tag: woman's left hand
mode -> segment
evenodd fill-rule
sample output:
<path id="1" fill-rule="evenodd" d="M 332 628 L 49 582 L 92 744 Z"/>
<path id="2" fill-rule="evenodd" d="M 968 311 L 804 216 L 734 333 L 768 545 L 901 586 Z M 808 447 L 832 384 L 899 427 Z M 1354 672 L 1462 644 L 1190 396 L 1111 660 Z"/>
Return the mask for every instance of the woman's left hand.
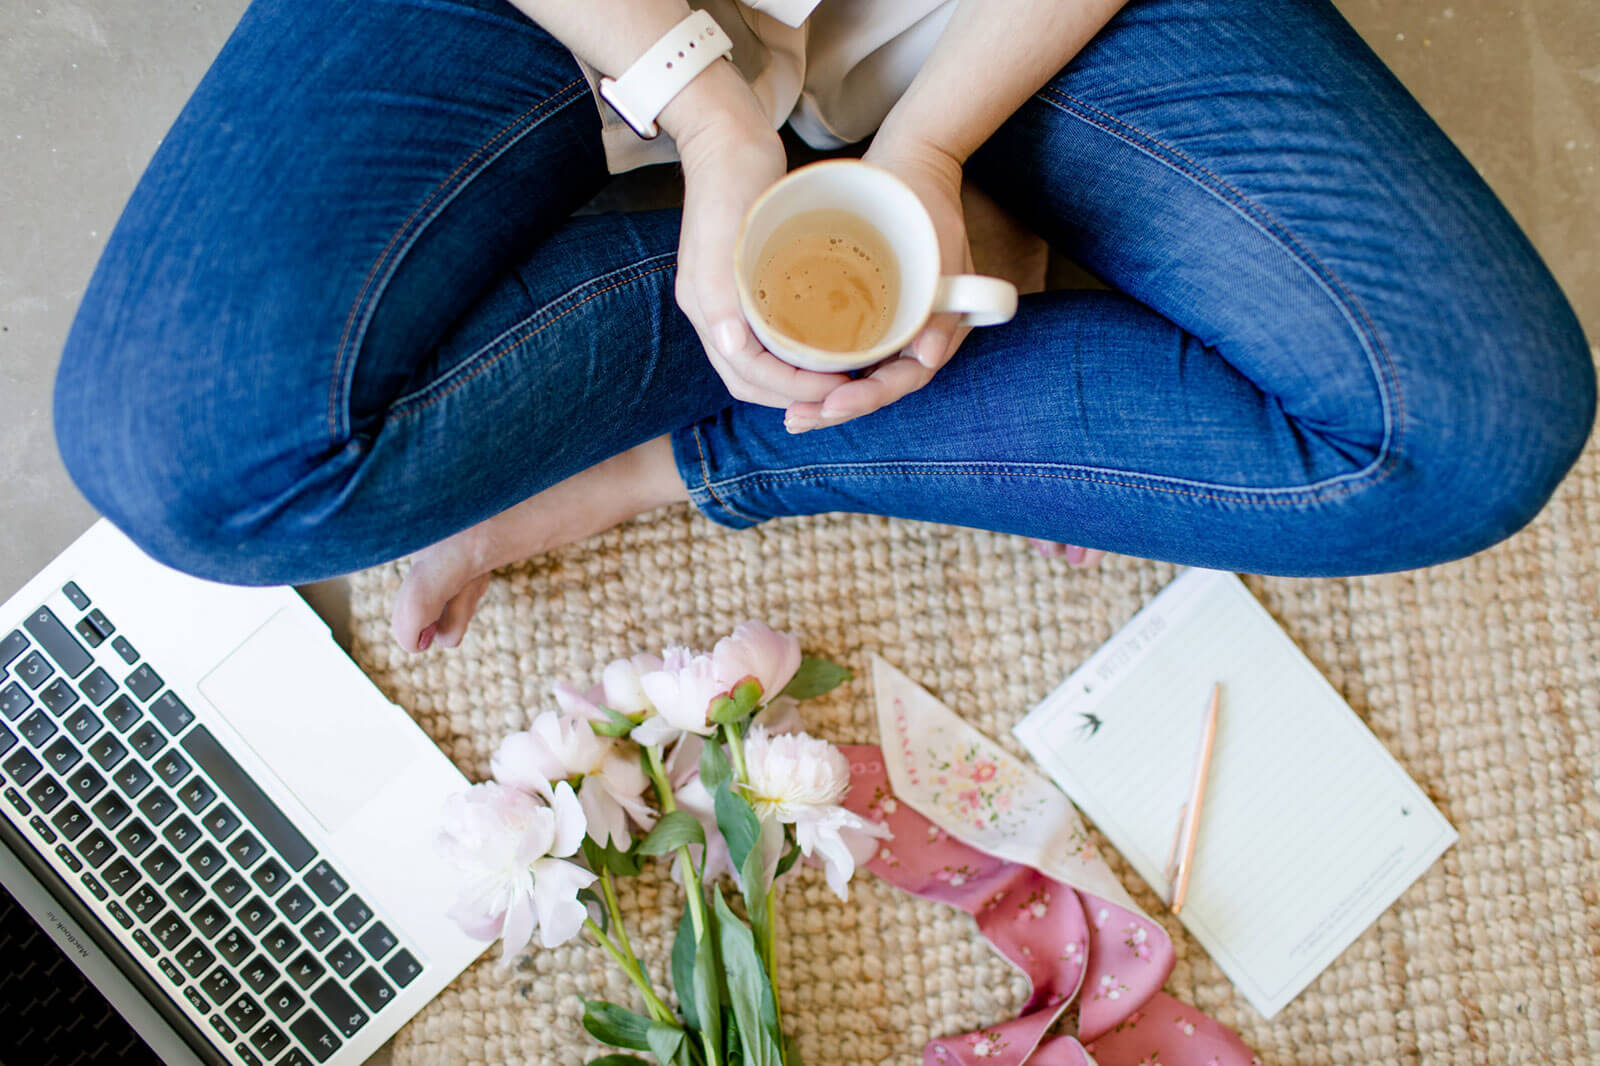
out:
<path id="1" fill-rule="evenodd" d="M 971 328 L 961 326 L 958 314 L 936 314 L 901 354 L 883 363 L 867 375 L 837 386 L 819 402 L 794 403 L 788 408 L 784 424 L 793 433 L 834 426 L 872 412 L 922 387 L 947 363 Z M 972 273 L 973 267 L 961 199 L 962 165 L 956 158 L 929 143 L 909 140 L 887 143 L 882 136 L 875 140 L 862 160 L 894 173 L 916 193 L 932 219 L 940 245 L 942 275 Z"/>

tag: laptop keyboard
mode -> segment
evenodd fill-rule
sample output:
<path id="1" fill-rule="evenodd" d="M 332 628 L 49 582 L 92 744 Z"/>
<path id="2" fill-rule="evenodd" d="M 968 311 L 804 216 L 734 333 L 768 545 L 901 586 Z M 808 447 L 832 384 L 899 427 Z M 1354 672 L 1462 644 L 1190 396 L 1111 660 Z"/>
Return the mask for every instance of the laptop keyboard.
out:
<path id="1" fill-rule="evenodd" d="M 318 852 L 115 626 L 74 582 L 62 588 L 71 625 L 43 604 L 19 628 L 0 637 L 0 789 L 10 819 L 102 906 L 158 979 L 182 998 L 241 1063 L 293 1066 L 325 1061 L 421 973 L 421 964 L 331 863 Z"/>

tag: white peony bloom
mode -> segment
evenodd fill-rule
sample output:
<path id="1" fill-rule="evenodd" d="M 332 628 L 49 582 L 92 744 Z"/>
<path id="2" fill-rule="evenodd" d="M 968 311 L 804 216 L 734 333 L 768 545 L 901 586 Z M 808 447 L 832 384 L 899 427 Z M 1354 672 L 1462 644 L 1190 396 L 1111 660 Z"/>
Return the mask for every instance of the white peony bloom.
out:
<path id="1" fill-rule="evenodd" d="M 746 679 L 754 678 L 762 690 L 761 702 L 765 703 L 777 697 L 793 678 L 803 660 L 800 645 L 794 636 L 773 629 L 761 622 L 752 620 L 739 624 L 731 635 L 718 641 L 712 653 L 715 673 L 726 689 L 731 690 Z"/>
<path id="2" fill-rule="evenodd" d="M 631 715 L 654 709 L 645 693 L 640 680 L 644 674 L 663 669 L 665 664 L 661 658 L 646 653 L 616 660 L 606 666 L 602 676 L 602 689 L 605 705 L 622 713 Z"/>
<path id="3" fill-rule="evenodd" d="M 711 702 L 727 693 L 727 687 L 718 681 L 711 656 L 704 654 L 691 655 L 683 649 L 669 649 L 663 667 L 640 675 L 640 686 L 656 713 L 633 731 L 636 742 L 651 746 L 662 746 L 686 734 L 709 736 L 715 729 L 708 716 Z"/>
<path id="4" fill-rule="evenodd" d="M 577 796 L 585 813 L 589 834 L 600 844 L 610 842 L 623 849 L 630 845 L 629 821 L 647 830 L 654 824 L 655 814 L 642 797 L 649 783 L 630 747 L 609 738 L 597 736 L 583 717 L 548 711 L 536 717 L 528 730 L 506 736 L 492 757 L 491 769 L 496 781 L 549 798 L 553 781 L 573 779 L 578 781 Z"/>

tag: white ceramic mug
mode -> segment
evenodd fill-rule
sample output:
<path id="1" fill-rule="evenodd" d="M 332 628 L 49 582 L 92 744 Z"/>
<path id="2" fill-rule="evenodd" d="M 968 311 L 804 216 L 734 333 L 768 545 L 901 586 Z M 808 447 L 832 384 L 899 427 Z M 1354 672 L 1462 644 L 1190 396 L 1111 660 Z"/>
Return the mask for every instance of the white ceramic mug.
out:
<path id="1" fill-rule="evenodd" d="M 906 348 L 934 313 L 959 313 L 965 326 L 987 326 L 1008 322 L 1015 314 L 1018 297 L 1016 286 L 1002 279 L 979 275 L 940 275 L 941 258 L 936 231 L 926 209 L 911 188 L 889 172 L 856 160 L 831 160 L 812 164 L 790 173 L 763 193 L 747 213 L 735 254 L 735 270 L 741 303 L 750 327 L 769 352 L 799 368 L 824 372 L 843 372 L 870 366 Z M 818 348 L 789 337 L 764 318 L 754 295 L 762 254 L 775 229 L 798 214 L 821 210 L 841 210 L 866 221 L 881 234 L 898 267 L 899 296 L 882 339 L 870 348 L 847 352 Z"/>

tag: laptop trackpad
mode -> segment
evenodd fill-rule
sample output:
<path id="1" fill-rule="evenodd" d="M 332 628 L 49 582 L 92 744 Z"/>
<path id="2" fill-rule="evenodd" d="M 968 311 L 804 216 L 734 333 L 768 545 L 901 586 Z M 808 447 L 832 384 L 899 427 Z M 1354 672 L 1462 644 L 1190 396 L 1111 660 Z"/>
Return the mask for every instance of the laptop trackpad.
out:
<path id="1" fill-rule="evenodd" d="M 288 608 L 281 610 L 201 680 L 197 688 L 264 763 L 269 766 L 331 835 L 373 795 L 404 770 L 418 752 L 413 731 L 403 712 L 388 702 L 316 622 Z"/>

